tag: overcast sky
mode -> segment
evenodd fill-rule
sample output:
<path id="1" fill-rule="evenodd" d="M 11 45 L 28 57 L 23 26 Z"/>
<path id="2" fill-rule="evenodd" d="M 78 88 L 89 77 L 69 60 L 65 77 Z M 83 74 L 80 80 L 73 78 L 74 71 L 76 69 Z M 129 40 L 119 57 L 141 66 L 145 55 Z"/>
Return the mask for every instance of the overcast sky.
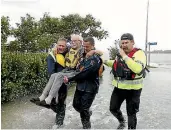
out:
<path id="1" fill-rule="evenodd" d="M 20 21 L 20 17 L 25 16 L 26 12 L 38 19 L 43 16 L 44 12 L 49 12 L 51 16 L 58 17 L 61 15 L 67 15 L 73 13 L 77 13 L 83 16 L 89 13 L 93 15 L 94 17 L 102 22 L 102 27 L 109 32 L 109 38 L 101 41 L 96 41 L 96 47 L 105 51 L 108 47 L 113 45 L 113 40 L 120 38 L 121 34 L 128 32 L 134 35 L 135 42 L 137 47 L 144 49 L 145 47 L 145 38 L 146 20 L 146 16 L 147 0 L 1 0 L 1 14 L 10 17 L 11 23 L 15 27 L 15 23 Z M 155 41 L 159 44 L 156 46 L 151 46 L 151 50 L 158 49 L 171 49 L 171 43 L 169 37 L 170 36 L 171 38 L 171 0 L 150 0 L 149 13 L 149 22 L 148 41 L 151 42 Z"/>

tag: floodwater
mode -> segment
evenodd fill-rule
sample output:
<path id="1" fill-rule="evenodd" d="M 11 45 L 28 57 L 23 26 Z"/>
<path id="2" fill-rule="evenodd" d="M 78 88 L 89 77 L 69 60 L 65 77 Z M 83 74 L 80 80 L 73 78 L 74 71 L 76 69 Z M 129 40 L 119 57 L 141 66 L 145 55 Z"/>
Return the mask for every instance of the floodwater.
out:
<path id="1" fill-rule="evenodd" d="M 138 119 L 138 124 L 137 128 L 142 129 L 171 129 L 171 105 L 170 101 L 171 97 L 171 86 L 170 88 L 171 81 L 170 79 L 171 71 L 163 68 L 153 68 L 145 80 L 145 84 L 143 89 L 141 98 L 140 111 L 137 115 Z M 29 102 L 30 97 L 25 97 L 25 98 L 8 103 L 2 105 L 1 116 L 2 114 L 2 120 L 1 125 L 2 129 L 50 129 L 54 127 L 55 123 L 55 114 L 52 110 L 37 106 Z M 112 75 L 110 75 L 110 68 L 106 67 L 103 78 L 101 81 L 99 92 L 96 97 L 91 108 L 93 112 L 92 117 L 91 115 L 92 128 L 97 129 L 115 129 L 118 124 L 117 120 L 113 117 L 109 110 L 110 97 L 113 90 L 113 86 L 111 84 L 112 79 Z M 67 99 L 66 117 L 65 117 L 63 129 L 67 129 L 69 128 L 74 129 L 78 129 L 82 128 L 82 127 L 79 115 L 72 107 L 72 101 L 74 90 L 74 88 L 72 88 L 69 93 L 70 93 Z M 125 101 L 121 108 L 126 119 Z"/>

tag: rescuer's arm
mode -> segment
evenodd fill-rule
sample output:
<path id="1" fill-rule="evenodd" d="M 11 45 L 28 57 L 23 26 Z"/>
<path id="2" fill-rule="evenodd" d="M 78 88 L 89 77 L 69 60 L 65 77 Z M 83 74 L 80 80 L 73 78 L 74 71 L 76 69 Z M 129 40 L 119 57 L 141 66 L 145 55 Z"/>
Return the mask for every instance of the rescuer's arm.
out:
<path id="1" fill-rule="evenodd" d="M 104 60 L 104 64 L 109 67 L 113 67 L 112 66 L 114 62 L 114 60 Z"/>
<path id="2" fill-rule="evenodd" d="M 141 50 L 138 51 L 134 54 L 132 58 L 128 57 L 127 55 L 123 56 L 123 59 L 127 65 L 129 69 L 131 69 L 133 72 L 138 74 L 139 73 L 145 68 L 146 64 L 146 58 L 145 53 Z"/>

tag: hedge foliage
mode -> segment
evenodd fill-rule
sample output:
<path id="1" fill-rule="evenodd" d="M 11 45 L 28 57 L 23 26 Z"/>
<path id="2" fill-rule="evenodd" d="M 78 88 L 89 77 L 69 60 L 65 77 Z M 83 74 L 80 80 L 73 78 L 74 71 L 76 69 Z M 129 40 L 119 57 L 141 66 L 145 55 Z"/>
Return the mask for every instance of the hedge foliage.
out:
<path id="1" fill-rule="evenodd" d="M 36 94 L 41 92 L 45 86 L 47 82 L 48 79 L 47 74 L 47 65 L 46 61 L 47 53 L 15 53 L 5 52 L 7 53 L 2 53 L 1 66 L 1 103 L 8 102 L 6 101 L 11 101 L 17 98 L 25 96 L 31 94 Z"/>

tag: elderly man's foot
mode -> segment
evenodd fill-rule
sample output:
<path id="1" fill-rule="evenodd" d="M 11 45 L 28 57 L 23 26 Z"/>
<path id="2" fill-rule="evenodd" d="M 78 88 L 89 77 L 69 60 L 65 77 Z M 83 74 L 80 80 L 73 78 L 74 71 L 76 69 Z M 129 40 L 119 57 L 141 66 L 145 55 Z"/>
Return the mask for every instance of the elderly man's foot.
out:
<path id="1" fill-rule="evenodd" d="M 117 129 L 124 129 L 126 127 L 125 122 L 126 121 L 121 121 L 123 122 L 120 122 L 119 127 L 118 125 Z"/>
<path id="2" fill-rule="evenodd" d="M 50 105 L 45 102 L 47 101 L 44 100 L 42 101 L 38 101 L 37 100 L 36 105 L 44 107 L 50 109 Z"/>

